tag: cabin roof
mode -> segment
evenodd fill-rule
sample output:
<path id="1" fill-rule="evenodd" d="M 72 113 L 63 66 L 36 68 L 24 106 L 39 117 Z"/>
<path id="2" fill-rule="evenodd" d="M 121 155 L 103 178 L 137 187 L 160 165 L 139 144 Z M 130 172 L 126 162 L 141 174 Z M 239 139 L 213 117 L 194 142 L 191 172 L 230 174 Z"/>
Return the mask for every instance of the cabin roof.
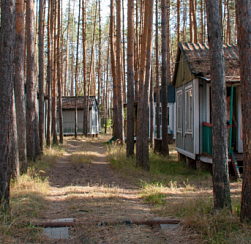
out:
<path id="1" fill-rule="evenodd" d="M 175 84 L 176 79 L 177 75 L 181 52 L 182 52 L 188 64 L 190 70 L 196 77 L 200 77 L 210 81 L 211 79 L 210 59 L 209 54 L 209 47 L 206 43 L 200 44 L 201 43 L 196 44 L 192 43 L 179 43 L 177 54 L 173 79 L 173 84 Z M 225 76 L 226 82 L 236 81 L 240 81 L 240 71 L 239 54 L 238 47 L 233 44 L 223 44 L 223 49 L 225 61 Z"/>
<path id="2" fill-rule="evenodd" d="M 63 96 L 62 99 L 62 109 L 65 110 L 70 110 L 75 109 L 75 96 Z M 78 96 L 77 99 L 77 109 L 79 110 L 83 110 L 84 108 L 84 96 Z M 93 106 L 95 101 L 97 102 L 95 96 L 89 96 L 89 109 Z"/>

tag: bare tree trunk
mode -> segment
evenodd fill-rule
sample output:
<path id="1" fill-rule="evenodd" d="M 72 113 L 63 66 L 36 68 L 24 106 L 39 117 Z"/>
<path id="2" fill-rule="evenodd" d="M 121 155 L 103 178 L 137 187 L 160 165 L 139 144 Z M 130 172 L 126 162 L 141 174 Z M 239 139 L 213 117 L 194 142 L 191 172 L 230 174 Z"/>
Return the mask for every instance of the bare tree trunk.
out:
<path id="1" fill-rule="evenodd" d="M 123 37 L 123 53 L 122 58 L 123 56 L 122 60 L 123 74 L 122 80 L 123 84 L 123 103 L 126 103 L 126 79 L 125 62 L 125 21 L 124 4 L 124 0 L 122 0 L 122 15 L 123 31 L 122 29 Z M 131 10 L 134 11 L 134 8 Z"/>
<path id="2" fill-rule="evenodd" d="M 111 11 L 110 18 L 110 29 L 111 53 L 111 65 L 113 81 L 113 123 L 114 137 L 117 138 L 118 138 L 117 125 L 117 87 L 116 66 L 115 59 L 114 40 L 114 0 L 111 0 L 111 4 L 110 7 Z"/>
<path id="3" fill-rule="evenodd" d="M 193 21 L 194 37 L 194 41 L 195 43 L 199 42 L 197 40 L 197 22 L 196 18 L 197 20 L 196 11 L 196 3 L 195 5 L 194 0 L 191 0 L 192 13 L 193 17 Z"/>
<path id="4" fill-rule="evenodd" d="M 129 0 L 128 3 L 128 19 L 127 17 L 128 23 L 128 39 L 127 44 L 128 42 L 127 63 L 127 115 L 127 145 L 126 143 L 127 156 L 132 156 L 134 153 L 134 90 L 133 86 L 134 80 L 134 2 L 133 0 Z"/>
<path id="5" fill-rule="evenodd" d="M 61 27 L 61 23 L 60 16 L 61 18 L 60 9 L 61 11 L 60 2 L 62 0 L 58 0 L 58 27 L 57 46 L 57 70 L 58 76 L 57 74 L 58 82 L 58 109 L 59 125 L 60 143 L 63 144 L 63 125 L 62 106 L 62 91 L 61 87 L 62 79 L 62 70 L 61 72 L 62 63 L 60 63 L 61 57 L 60 46 L 60 41 L 61 33 L 60 35 Z"/>
<path id="6" fill-rule="evenodd" d="M 181 42 L 180 41 L 180 0 L 177 0 L 177 43 Z M 191 29 L 191 26 L 190 27 Z"/>
<path id="7" fill-rule="evenodd" d="M 68 75 L 68 71 L 69 55 L 69 34 L 70 18 L 70 0 L 69 0 L 68 9 L 68 19 L 67 30 L 66 47 L 66 58 L 65 73 L 64 92 L 64 96 L 67 96 L 69 92 L 67 89 Z"/>
<path id="8" fill-rule="evenodd" d="M 155 113 L 156 118 L 157 136 L 157 138 L 160 138 L 160 119 L 159 115 L 160 111 L 160 94 L 159 77 L 159 53 L 158 34 L 158 0 L 156 0 L 156 40 L 155 44 L 156 52 L 155 51 L 156 55 L 156 115 Z"/>
<path id="9" fill-rule="evenodd" d="M 244 159 L 243 182 L 242 186 L 241 209 L 240 220 L 243 222 L 250 222 L 251 218 L 251 208 L 250 204 L 251 196 L 251 156 L 250 152 L 251 144 L 251 126 L 250 122 L 251 94 L 250 95 L 251 87 L 251 50 L 250 46 L 251 40 L 251 33 L 250 29 L 251 25 L 251 4 L 249 0 L 236 0 L 236 14 L 238 33 L 238 43 L 240 58 L 240 70 L 242 93 L 242 112 L 243 134 L 243 145 Z"/>
<path id="10" fill-rule="evenodd" d="M 99 59 L 98 63 L 99 61 L 98 68 L 98 104 L 100 104 L 100 92 L 101 76 L 101 9 L 100 4 L 101 0 L 99 0 Z"/>
<path id="11" fill-rule="evenodd" d="M 26 83 L 27 103 L 27 156 L 31 159 L 35 160 L 36 156 L 39 155 L 38 149 L 36 145 L 39 141 L 39 136 L 37 139 L 38 125 L 38 119 L 36 107 L 37 99 L 37 90 L 35 72 L 36 67 L 35 66 L 35 50 L 34 17 L 34 5 L 33 0 L 27 0 L 26 3 L 26 14 L 27 18 L 26 22 L 27 38 L 27 79 Z"/>
<path id="12" fill-rule="evenodd" d="M 25 52 L 24 54 L 25 46 L 25 35 L 24 6 L 24 0 L 17 0 L 16 5 L 16 34 L 15 55 L 16 59 L 15 60 L 15 101 L 16 107 L 18 142 L 20 169 L 21 174 L 27 173 L 27 161 L 26 154 L 27 156 L 26 145 L 26 118 L 25 105 L 24 82 L 24 60 Z"/>
<path id="13" fill-rule="evenodd" d="M 167 85 L 168 81 L 167 70 L 168 70 L 167 63 L 167 5 L 166 0 L 161 0 L 161 4 L 162 34 L 162 51 L 161 49 L 162 55 L 162 74 L 161 78 L 162 96 L 162 154 L 165 155 L 169 155 L 168 140 L 168 122 L 167 103 L 168 99 L 167 98 Z"/>
<path id="14" fill-rule="evenodd" d="M 0 63 L 1 61 L 0 70 L 0 119 L 1 123 L 0 130 L 0 139 L 1 137 L 0 147 L 0 205 L 4 204 L 3 205 L 6 211 L 9 205 L 10 185 L 10 173 L 11 167 L 10 163 L 11 147 L 11 129 L 14 122 L 12 116 L 12 111 L 14 92 L 14 55 L 15 35 L 15 0 L 11 0 L 9 1 L 1 1 L 1 25 L 0 54 Z"/>
<path id="15" fill-rule="evenodd" d="M 77 47 L 76 58 L 76 62 L 75 79 L 75 138 L 77 138 L 77 99 L 78 93 L 77 95 L 78 89 L 78 56 L 79 42 L 79 38 L 80 22 L 80 16 L 81 4 L 81 0 L 79 0 L 79 9 L 78 22 L 77 39 Z"/>
<path id="16" fill-rule="evenodd" d="M 116 32 L 116 44 L 117 50 L 116 55 L 116 59 L 117 83 L 117 116 L 118 134 L 116 139 L 119 139 L 123 144 L 124 138 L 124 122 L 123 103 L 123 91 L 122 76 L 121 57 L 121 8 L 121 0 L 116 0 L 117 16 L 116 21 L 117 19 Z"/>
<path id="17" fill-rule="evenodd" d="M 154 110 L 154 89 L 153 72 L 153 68 L 151 68 L 151 72 L 150 89 L 150 146 L 153 150 L 154 146 L 154 118 L 153 114 Z"/>
<path id="18" fill-rule="evenodd" d="M 41 151 L 43 154 L 44 146 L 44 24 L 43 26 L 44 20 L 44 0 L 40 0 L 39 3 L 39 129 L 40 143 Z"/>
<path id="19" fill-rule="evenodd" d="M 87 128 L 88 109 L 87 92 L 87 69 L 86 64 L 87 66 L 86 57 L 86 11 L 85 0 L 82 0 L 82 12 L 83 18 L 82 22 L 83 28 L 82 27 L 83 43 L 83 66 L 84 90 L 84 102 L 83 121 L 83 135 L 86 137 L 88 133 Z"/>
<path id="20" fill-rule="evenodd" d="M 47 111 L 48 115 L 47 120 L 47 147 L 51 147 L 51 99 L 52 93 L 51 95 L 52 77 L 52 63 L 51 65 L 52 59 L 51 48 L 52 30 L 52 0 L 49 0 L 48 15 L 48 22 L 47 20 L 48 30 L 47 32 L 48 36 L 48 60 L 47 71 L 48 97 L 48 107 Z"/>
<path id="21" fill-rule="evenodd" d="M 58 57 L 57 48 L 57 18 L 58 14 L 57 3 L 58 0 L 53 0 L 53 10 L 54 16 L 53 14 L 54 22 L 54 55 L 53 76 L 53 80 L 52 99 L 52 124 L 53 142 L 54 144 L 58 144 L 57 131 L 57 123 L 56 119 L 57 115 L 56 116 L 57 100 L 57 91 L 56 87 L 57 82 L 57 78 L 59 74 L 55 71 L 57 71 L 57 55 Z"/>
<path id="22" fill-rule="evenodd" d="M 141 55 L 140 82 L 140 88 L 138 108 L 137 121 L 137 131 L 136 154 L 136 165 L 143 168 L 144 170 L 149 171 L 149 153 L 148 142 L 149 126 L 148 124 L 149 120 L 148 111 L 149 93 L 149 89 L 150 71 L 151 65 L 150 61 L 152 36 L 152 28 L 153 6 L 153 0 L 150 0 L 145 3 L 145 18 L 144 29 L 142 38 Z"/>
<path id="23" fill-rule="evenodd" d="M 134 76 L 135 82 L 135 93 L 134 100 L 137 101 L 138 101 L 138 86 L 139 68 L 139 33 L 138 18 L 139 20 L 138 11 L 138 0 L 136 0 L 136 33 L 134 49 L 135 55 L 134 66 L 135 72 Z"/>
<path id="24" fill-rule="evenodd" d="M 231 208 L 231 203 L 229 183 L 228 165 L 227 144 L 226 109 L 226 92 L 224 68 L 223 43 L 220 14 L 218 2 L 217 0 L 207 0 L 207 16 L 210 51 L 211 79 L 211 88 L 212 110 L 212 148 L 213 153 L 212 157 L 213 165 L 213 182 L 214 204 L 214 208 L 218 209 L 226 207 Z"/>

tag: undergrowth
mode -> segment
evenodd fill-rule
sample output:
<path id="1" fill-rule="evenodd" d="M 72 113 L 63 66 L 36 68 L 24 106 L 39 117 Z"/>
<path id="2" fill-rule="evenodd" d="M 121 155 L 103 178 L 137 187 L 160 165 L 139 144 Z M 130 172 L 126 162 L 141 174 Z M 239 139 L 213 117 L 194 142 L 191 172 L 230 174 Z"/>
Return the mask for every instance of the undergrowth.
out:
<path id="1" fill-rule="evenodd" d="M 113 166 L 119 170 L 123 176 L 131 180 L 136 179 L 141 189 L 140 196 L 143 202 L 152 204 L 153 210 L 159 216 L 167 218 L 180 218 L 183 222 L 183 228 L 187 230 L 196 243 L 251 243 L 251 230 L 250 225 L 244 224 L 239 222 L 240 206 L 240 202 L 241 182 L 231 183 L 232 189 L 232 211 L 225 209 L 219 211 L 215 211 L 213 206 L 212 183 L 212 179 L 210 173 L 205 170 L 195 170 L 187 166 L 185 162 L 178 160 L 177 153 L 171 145 L 170 156 L 166 157 L 156 154 L 150 151 L 149 159 L 150 171 L 146 172 L 140 168 L 136 168 L 136 157 L 126 158 L 125 147 L 118 146 L 108 147 L 108 155 Z"/>
<path id="2" fill-rule="evenodd" d="M 10 202 L 8 211 L 4 211 L 3 206 L 0 206 L 0 243 L 16 243 L 17 239 L 23 243 L 36 242 L 40 242 L 42 239 L 41 228 L 35 228 L 30 223 L 34 218 L 39 218 L 47 203 L 46 196 L 48 194 L 49 184 L 48 180 L 46 176 L 46 171 L 49 170 L 50 166 L 55 163 L 58 158 L 63 155 L 63 146 L 54 146 L 50 149 L 45 149 L 43 155 L 39 158 L 37 158 L 36 162 L 28 161 L 28 168 L 27 173 L 20 176 L 18 180 L 11 181 L 10 192 Z"/>

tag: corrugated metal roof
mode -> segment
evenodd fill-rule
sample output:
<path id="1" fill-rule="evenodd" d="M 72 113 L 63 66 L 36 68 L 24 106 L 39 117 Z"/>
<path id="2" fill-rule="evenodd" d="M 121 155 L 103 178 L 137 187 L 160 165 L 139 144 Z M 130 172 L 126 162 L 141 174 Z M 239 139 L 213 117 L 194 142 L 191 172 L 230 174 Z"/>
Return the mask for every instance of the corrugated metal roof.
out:
<path id="1" fill-rule="evenodd" d="M 209 51 L 209 47 L 206 43 L 201 44 L 189 43 L 179 43 L 179 48 L 177 56 L 174 78 L 174 83 L 177 71 L 177 68 L 180 56 L 180 52 L 183 52 L 190 69 L 191 73 L 198 77 L 202 77 L 208 80 L 212 79 L 211 78 L 210 62 Z M 225 61 L 225 74 L 226 82 L 236 81 L 240 81 L 240 73 L 239 54 L 237 46 L 233 44 L 224 44 L 223 49 Z"/>
<path id="2" fill-rule="evenodd" d="M 75 109 L 75 96 L 71 97 L 72 96 L 63 96 L 62 99 L 62 109 L 64 110 L 68 110 Z M 82 109 L 84 108 L 84 96 L 78 96 L 77 99 L 77 109 L 81 110 Z M 89 108 L 92 107 L 96 99 L 95 100 L 95 96 L 89 96 Z"/>

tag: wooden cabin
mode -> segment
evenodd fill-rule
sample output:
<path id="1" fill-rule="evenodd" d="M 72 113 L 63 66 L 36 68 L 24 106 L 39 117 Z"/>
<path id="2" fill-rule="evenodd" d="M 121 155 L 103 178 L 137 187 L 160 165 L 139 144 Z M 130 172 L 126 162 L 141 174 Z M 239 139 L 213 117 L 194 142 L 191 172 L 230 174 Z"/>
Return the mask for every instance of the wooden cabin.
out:
<path id="1" fill-rule="evenodd" d="M 70 97 L 66 96 L 68 97 L 62 97 L 62 101 L 63 123 L 63 131 L 64 135 L 73 135 L 75 132 L 75 97 Z M 88 122 L 88 134 L 91 135 L 98 135 L 101 130 L 100 123 L 100 119 L 99 112 L 98 103 L 95 97 L 96 96 L 89 96 L 89 103 Z M 78 134 L 83 134 L 83 122 L 84 100 L 84 96 L 81 96 L 77 97 L 77 125 L 78 129 L 77 130 Z M 57 119 L 57 124 L 58 132 L 59 134 L 59 122 Z M 58 119 L 58 114 L 57 117 Z"/>
<path id="2" fill-rule="evenodd" d="M 173 84 L 176 89 L 176 149 L 181 157 L 185 157 L 188 162 L 196 163 L 196 167 L 200 167 L 204 164 L 212 164 L 212 154 L 211 115 L 211 77 L 209 53 L 209 48 L 208 44 L 179 43 L 175 68 L 173 79 Z M 230 94 L 231 87 L 233 87 L 233 114 L 237 122 L 237 127 L 232 127 L 233 132 L 232 137 L 231 146 L 236 157 L 241 163 L 243 150 L 243 143 L 241 139 L 241 92 L 240 79 L 239 56 L 237 45 L 232 45 L 224 44 L 223 48 L 225 60 L 225 69 L 227 93 Z"/>

